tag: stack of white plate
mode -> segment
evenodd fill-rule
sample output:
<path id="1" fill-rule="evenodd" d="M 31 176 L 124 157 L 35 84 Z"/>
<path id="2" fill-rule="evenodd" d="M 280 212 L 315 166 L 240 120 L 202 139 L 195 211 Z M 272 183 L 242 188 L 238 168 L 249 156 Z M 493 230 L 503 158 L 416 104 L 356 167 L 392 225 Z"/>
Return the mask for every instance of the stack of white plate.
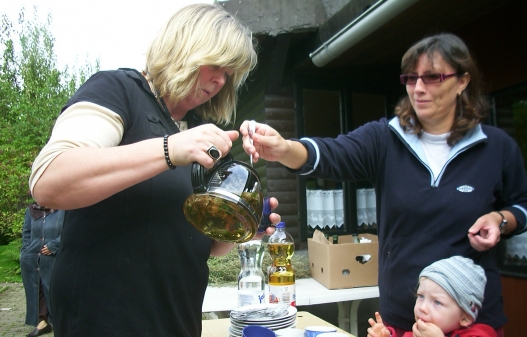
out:
<path id="1" fill-rule="evenodd" d="M 236 318 L 231 314 L 230 320 L 231 324 L 229 328 L 229 337 L 241 337 L 243 328 L 249 325 L 258 325 L 266 327 L 272 330 L 277 330 L 292 327 L 294 327 L 296 323 L 296 315 L 297 311 L 296 307 L 289 306 L 285 315 L 278 317 L 241 318 Z M 262 309 L 270 307 L 278 306 L 278 304 L 257 304 L 259 305 L 245 306 L 235 310 L 237 311 L 248 310 L 258 308 L 262 308 Z"/>

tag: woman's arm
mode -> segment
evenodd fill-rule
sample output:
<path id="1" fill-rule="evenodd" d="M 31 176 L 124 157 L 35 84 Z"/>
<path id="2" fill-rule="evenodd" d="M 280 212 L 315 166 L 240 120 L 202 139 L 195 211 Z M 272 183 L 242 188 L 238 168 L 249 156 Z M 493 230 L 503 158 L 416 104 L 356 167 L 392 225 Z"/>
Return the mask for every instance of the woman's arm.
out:
<path id="1" fill-rule="evenodd" d="M 168 168 L 163 156 L 163 138 L 157 138 L 144 141 L 131 145 L 117 147 L 103 148 L 79 147 L 66 150 L 53 159 L 33 187 L 32 193 L 34 197 L 41 205 L 51 208 L 67 210 L 92 205 L 114 194 L 164 171 Z"/>
<path id="2" fill-rule="evenodd" d="M 163 138 L 155 138 L 124 146 L 117 146 L 120 142 L 124 131 L 120 117 L 108 109 L 91 103 L 81 102 L 72 106 L 62 113 L 56 123 L 50 140 L 35 161 L 30 179 L 30 186 L 34 197 L 41 205 L 52 208 L 65 210 L 89 206 L 127 188 L 152 177 L 168 169 L 163 148 Z M 225 155 L 238 135 L 235 131 L 225 132 L 210 123 L 168 137 L 168 144 L 171 162 L 176 166 L 186 165 L 197 161 L 205 167 L 211 167 L 214 162 L 205 152 L 213 144 Z"/>

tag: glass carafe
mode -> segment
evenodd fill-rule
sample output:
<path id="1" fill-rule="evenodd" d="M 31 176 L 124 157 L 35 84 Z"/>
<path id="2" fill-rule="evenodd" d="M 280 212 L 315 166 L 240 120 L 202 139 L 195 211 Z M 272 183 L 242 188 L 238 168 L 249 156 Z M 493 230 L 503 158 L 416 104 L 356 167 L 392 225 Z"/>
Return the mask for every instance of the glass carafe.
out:
<path id="1" fill-rule="evenodd" d="M 265 277 L 262 270 L 262 263 L 265 250 L 261 240 L 252 240 L 238 245 L 238 249 L 241 266 L 241 270 L 238 277 L 238 306 L 254 305 L 256 304 L 265 303 Z"/>

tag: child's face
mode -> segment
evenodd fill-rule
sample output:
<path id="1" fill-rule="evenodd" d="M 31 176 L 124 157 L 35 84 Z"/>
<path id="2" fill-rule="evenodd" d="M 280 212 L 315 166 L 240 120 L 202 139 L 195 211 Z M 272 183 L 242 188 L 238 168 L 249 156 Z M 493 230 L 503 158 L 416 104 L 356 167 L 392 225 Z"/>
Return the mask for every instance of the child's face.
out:
<path id="1" fill-rule="evenodd" d="M 420 319 L 425 322 L 434 324 L 440 328 L 444 334 L 448 333 L 463 326 L 469 326 L 472 322 L 471 317 L 464 312 L 457 303 L 443 288 L 433 281 L 422 276 L 417 293 L 417 297 L 414 309 L 414 313 L 416 321 Z"/>

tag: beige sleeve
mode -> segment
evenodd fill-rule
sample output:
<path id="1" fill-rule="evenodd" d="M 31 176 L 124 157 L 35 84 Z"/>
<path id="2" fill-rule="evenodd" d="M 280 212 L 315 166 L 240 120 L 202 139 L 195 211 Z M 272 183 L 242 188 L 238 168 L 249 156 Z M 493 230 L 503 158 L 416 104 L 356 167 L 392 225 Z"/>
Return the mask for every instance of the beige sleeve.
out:
<path id="1" fill-rule="evenodd" d="M 52 161 L 60 154 L 66 150 L 78 147 L 89 147 L 104 148 L 117 146 L 121 141 L 124 131 L 124 123 L 121 116 L 110 110 L 97 104 L 86 102 L 80 102 L 74 104 L 61 113 L 56 122 L 53 128 L 51 136 L 48 142 L 42 149 L 33 164 L 29 180 L 29 186 L 32 193 L 35 185 L 38 180 Z"/>

